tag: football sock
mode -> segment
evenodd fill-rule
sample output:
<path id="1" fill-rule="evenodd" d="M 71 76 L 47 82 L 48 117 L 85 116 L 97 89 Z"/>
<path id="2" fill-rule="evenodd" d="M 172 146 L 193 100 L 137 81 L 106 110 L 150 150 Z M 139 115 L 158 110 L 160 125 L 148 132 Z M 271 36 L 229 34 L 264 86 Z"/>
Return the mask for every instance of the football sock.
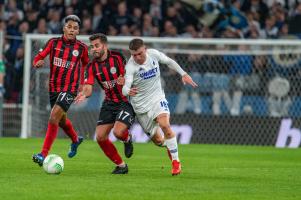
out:
<path id="1" fill-rule="evenodd" d="M 130 138 L 129 136 L 129 132 L 127 128 L 126 131 L 124 131 L 121 137 L 118 137 L 118 139 L 124 142 L 128 142 Z"/>
<path id="2" fill-rule="evenodd" d="M 123 161 L 114 145 L 109 139 L 108 139 L 101 141 L 97 141 L 99 145 L 107 157 L 113 162 L 117 165 L 123 164 Z"/>
<path id="3" fill-rule="evenodd" d="M 64 126 L 61 126 L 61 127 L 64 131 L 66 134 L 67 135 L 71 138 L 72 142 L 74 143 L 78 141 L 78 136 L 74 129 L 72 124 L 70 120 L 67 118 L 66 117 L 66 121 Z"/>
<path id="4" fill-rule="evenodd" d="M 168 139 L 164 140 L 166 141 L 166 145 L 171 155 L 172 159 L 172 160 L 176 160 L 179 161 L 178 152 L 178 147 L 176 137 L 175 135 L 173 138 Z"/>
<path id="5" fill-rule="evenodd" d="M 47 156 L 56 137 L 58 132 L 58 125 L 56 124 L 48 123 L 48 126 L 46 134 L 44 141 L 44 142 L 41 154 L 45 157 Z"/>

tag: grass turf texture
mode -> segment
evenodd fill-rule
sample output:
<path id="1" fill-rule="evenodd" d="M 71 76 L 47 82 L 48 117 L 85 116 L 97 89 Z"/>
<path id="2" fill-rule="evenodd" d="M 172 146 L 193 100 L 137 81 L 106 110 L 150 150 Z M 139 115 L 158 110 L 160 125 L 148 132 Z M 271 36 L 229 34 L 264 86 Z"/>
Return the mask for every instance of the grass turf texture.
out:
<path id="1" fill-rule="evenodd" d="M 64 171 L 59 175 L 48 175 L 36 164 L 32 162 L 31 155 L 39 151 L 42 144 L 42 139 L 32 139 L 0 138 L 0 199 L 7 200 L 14 199 L 70 199 L 74 200 L 79 199 L 83 200 L 98 199 L 124 199 L 128 200 L 137 199 L 200 199 L 204 200 L 209 199 L 213 200 L 226 199 L 232 200 L 241 199 L 245 200 L 270 199 L 301 199 L 301 149 L 277 149 L 273 147 L 262 147 L 219 145 L 180 145 L 179 148 L 183 171 L 181 175 L 172 177 L 170 172 L 171 168 L 165 149 L 157 147 L 152 144 L 135 144 L 133 157 L 125 160 L 129 166 L 129 175 L 114 175 L 110 174 L 114 167 L 112 163 L 106 158 L 95 142 L 87 140 L 81 145 L 77 156 L 71 159 L 67 157 L 69 146 L 69 140 L 63 139 L 57 139 L 51 152 L 59 155 L 64 159 L 65 165 Z M 116 144 L 123 157 L 123 144 L 119 142 Z"/>

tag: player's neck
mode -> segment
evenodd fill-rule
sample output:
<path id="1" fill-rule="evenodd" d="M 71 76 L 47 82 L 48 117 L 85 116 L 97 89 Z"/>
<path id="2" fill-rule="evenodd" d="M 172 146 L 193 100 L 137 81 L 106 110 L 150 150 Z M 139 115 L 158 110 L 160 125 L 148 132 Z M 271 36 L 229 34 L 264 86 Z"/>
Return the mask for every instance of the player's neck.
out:
<path id="1" fill-rule="evenodd" d="M 70 39 L 68 39 L 64 34 L 63 37 L 62 37 L 64 41 L 68 43 L 72 43 L 75 42 L 76 38 Z"/>

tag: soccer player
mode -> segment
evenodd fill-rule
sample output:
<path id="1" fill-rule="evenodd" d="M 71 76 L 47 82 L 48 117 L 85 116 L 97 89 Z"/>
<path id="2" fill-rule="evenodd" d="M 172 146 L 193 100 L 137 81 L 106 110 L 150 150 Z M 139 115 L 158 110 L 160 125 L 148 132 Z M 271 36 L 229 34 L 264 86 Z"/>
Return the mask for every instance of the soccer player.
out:
<path id="1" fill-rule="evenodd" d="M 177 175 L 181 173 L 181 166 L 178 154 L 177 140 L 175 134 L 170 126 L 169 111 L 168 103 L 161 85 L 159 63 L 165 64 L 170 68 L 178 72 L 182 77 L 183 84 L 191 84 L 194 88 L 198 86 L 187 73 L 172 59 L 165 55 L 165 54 L 154 49 L 147 49 L 142 39 L 132 39 L 129 44 L 129 48 L 131 56 L 126 66 L 125 84 L 122 90 L 123 94 L 130 97 L 131 103 L 137 116 L 137 118 L 145 133 L 151 138 L 153 142 L 159 146 L 166 146 L 170 157 L 172 161 L 172 175 Z M 159 126 L 161 128 L 164 134 L 164 139 L 159 132 Z"/>
<path id="2" fill-rule="evenodd" d="M 76 103 L 80 103 L 87 97 L 91 96 L 95 78 L 105 92 L 105 99 L 102 105 L 97 123 L 96 132 L 96 138 L 99 145 L 105 154 L 116 166 L 112 173 L 113 174 L 128 174 L 128 166 L 122 159 L 114 145 L 108 138 L 110 132 L 113 128 L 113 134 L 120 140 L 124 142 L 124 152 L 126 157 L 129 158 L 133 153 L 132 137 L 128 131 L 134 120 L 135 114 L 133 109 L 126 98 L 122 93 L 122 85 L 124 84 L 124 80 L 125 66 L 126 61 L 122 55 L 119 52 L 108 50 L 108 43 L 106 35 L 98 33 L 89 37 L 91 51 L 94 57 L 93 61 L 88 64 L 84 88 L 83 87 L 83 92 L 79 93 L 75 101 Z"/>
<path id="3" fill-rule="evenodd" d="M 59 126 L 63 129 L 66 134 L 70 137 L 72 141 L 70 151 L 67 156 L 71 158 L 76 155 L 78 146 L 82 143 L 84 137 L 79 137 L 75 131 L 71 122 L 65 115 L 77 94 L 79 87 L 79 80 L 82 85 L 84 82 L 84 69 L 89 61 L 87 45 L 76 39 L 76 37 L 79 33 L 80 23 L 80 19 L 75 15 L 69 15 L 64 19 L 63 34 L 61 37 L 50 39 L 47 43 L 43 50 L 42 50 L 34 57 L 33 66 L 38 69 L 44 65 L 44 58 L 49 54 L 50 66 L 49 89 L 50 103 L 52 108 L 48 122 L 48 126 L 41 153 L 33 154 L 33 161 L 42 166 L 43 161 L 48 154 L 57 135 Z"/>

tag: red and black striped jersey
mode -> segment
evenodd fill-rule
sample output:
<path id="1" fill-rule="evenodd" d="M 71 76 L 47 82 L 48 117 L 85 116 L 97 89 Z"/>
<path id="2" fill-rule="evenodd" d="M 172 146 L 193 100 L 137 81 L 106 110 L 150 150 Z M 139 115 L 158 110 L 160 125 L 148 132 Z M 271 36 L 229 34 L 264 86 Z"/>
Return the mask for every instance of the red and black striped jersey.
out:
<path id="1" fill-rule="evenodd" d="M 86 65 L 89 61 L 87 45 L 76 39 L 71 41 L 62 36 L 63 37 L 53 38 L 48 41 L 45 46 L 44 49 L 39 52 L 34 59 L 34 64 L 40 60 L 44 59 L 49 54 L 50 67 L 49 88 L 49 92 L 70 92 L 77 93 L 79 86 L 79 79 L 81 84 L 85 83 L 84 82 L 84 74 Z"/>
<path id="2" fill-rule="evenodd" d="M 118 52 L 114 51 L 108 51 L 108 58 L 103 61 L 99 61 L 95 59 L 88 64 L 86 73 L 85 84 L 93 85 L 95 78 L 100 86 L 104 89 L 105 93 L 105 101 L 112 101 L 117 103 L 124 102 L 128 102 L 128 99 L 122 93 L 122 85 L 117 84 L 117 80 L 120 75 L 124 76 L 125 72 L 125 67 L 126 61 L 122 54 Z"/>

